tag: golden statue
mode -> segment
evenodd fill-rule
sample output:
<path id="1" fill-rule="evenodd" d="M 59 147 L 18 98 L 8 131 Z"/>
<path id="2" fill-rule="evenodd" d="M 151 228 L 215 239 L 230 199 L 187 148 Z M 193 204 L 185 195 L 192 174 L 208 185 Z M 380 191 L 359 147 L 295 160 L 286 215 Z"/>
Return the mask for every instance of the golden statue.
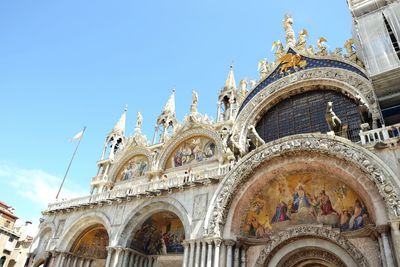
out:
<path id="1" fill-rule="evenodd" d="M 306 60 L 302 60 L 302 59 L 301 55 L 297 54 L 288 53 L 279 59 L 278 64 L 281 63 L 280 72 L 283 73 L 287 72 L 290 68 L 296 68 L 301 67 L 299 68 L 304 68 L 307 64 Z"/>
<path id="2" fill-rule="evenodd" d="M 346 58 L 351 61 L 362 67 L 364 67 L 364 65 L 362 61 L 357 57 L 354 45 L 354 40 L 350 38 L 351 39 L 346 40 L 345 44 L 344 42 L 344 47 L 346 51 L 346 53 L 345 58 Z"/>
<path id="3" fill-rule="evenodd" d="M 307 43 L 307 39 L 309 35 L 307 30 L 305 29 L 303 29 L 299 34 L 297 43 L 296 44 L 296 48 L 300 51 L 305 51 L 306 49 Z"/>
<path id="4" fill-rule="evenodd" d="M 317 40 L 317 44 L 318 50 L 317 55 L 322 56 L 327 56 L 328 52 L 327 51 L 327 43 L 326 45 L 327 40 L 323 37 L 321 37 Z"/>
<path id="5" fill-rule="evenodd" d="M 306 48 L 306 53 L 310 56 L 314 56 L 315 54 L 314 48 L 313 45 L 309 45 L 307 49 Z"/>

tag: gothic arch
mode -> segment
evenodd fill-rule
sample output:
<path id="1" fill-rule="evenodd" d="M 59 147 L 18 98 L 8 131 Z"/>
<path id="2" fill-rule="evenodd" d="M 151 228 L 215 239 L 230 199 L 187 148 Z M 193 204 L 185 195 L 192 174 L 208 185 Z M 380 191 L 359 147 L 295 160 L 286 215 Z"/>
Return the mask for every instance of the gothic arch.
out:
<path id="1" fill-rule="evenodd" d="M 203 128 L 197 127 L 188 130 L 182 129 L 178 130 L 178 132 L 174 134 L 172 138 L 166 143 L 161 152 L 159 156 L 158 164 L 156 164 L 156 167 L 161 170 L 164 170 L 168 160 L 172 152 L 183 142 L 188 139 L 192 137 L 198 137 L 196 136 L 208 138 L 214 141 L 217 148 L 217 154 L 223 153 L 223 142 L 220 136 L 216 131 L 207 128 L 201 127 Z"/>
<path id="2" fill-rule="evenodd" d="M 381 115 L 378 108 L 375 94 L 371 82 L 362 76 L 351 71 L 335 68 L 321 68 L 317 69 L 311 69 L 300 71 L 284 77 L 268 85 L 254 95 L 248 103 L 243 106 L 237 117 L 234 127 L 235 137 L 243 149 L 245 147 L 248 130 L 248 126 L 256 124 L 261 114 L 266 110 L 291 95 L 297 94 L 311 90 L 315 90 L 318 87 L 324 87 L 330 90 L 334 90 L 354 100 L 357 95 L 361 96 L 362 100 L 368 105 L 374 119 L 380 119 Z"/>
<path id="3" fill-rule="evenodd" d="M 266 144 L 258 148 L 247 155 L 228 173 L 218 187 L 211 201 L 210 209 L 208 211 L 205 220 L 205 232 L 210 236 L 223 236 L 225 226 L 227 222 L 227 217 L 233 201 L 242 185 L 250 178 L 255 169 L 275 158 L 285 155 L 291 155 L 306 152 L 320 153 L 338 159 L 343 159 L 347 162 L 354 168 L 359 169 L 364 175 L 358 183 L 364 190 L 368 191 L 368 187 L 365 187 L 362 179 L 366 178 L 373 183 L 375 191 L 379 193 L 380 199 L 384 204 L 387 218 L 391 218 L 400 217 L 399 181 L 394 172 L 381 160 L 377 156 L 365 149 L 343 138 L 337 137 L 332 137 L 321 134 L 302 134 L 283 138 Z"/>
<path id="4" fill-rule="evenodd" d="M 61 251 L 70 251 L 72 247 L 79 235 L 89 227 L 93 225 L 100 224 L 105 228 L 110 239 L 110 241 L 112 236 L 111 229 L 111 223 L 108 217 L 102 212 L 98 212 L 93 211 L 86 214 L 77 218 L 71 218 L 70 222 L 74 222 L 73 223 L 65 226 L 66 228 L 63 235 L 60 239 L 58 250 Z"/>
<path id="5" fill-rule="evenodd" d="M 147 219 L 152 215 L 158 212 L 164 211 L 168 211 L 173 213 L 179 218 L 183 225 L 185 233 L 185 239 L 189 238 L 190 236 L 191 221 L 186 210 L 180 202 L 172 198 L 166 197 L 164 198 L 156 199 L 142 204 L 133 210 L 126 219 L 121 225 L 117 232 L 116 237 L 116 245 L 125 247 L 129 245 L 128 243 L 132 232 L 143 224 L 143 222 Z"/>
<path id="6" fill-rule="evenodd" d="M 322 227 L 311 226 L 298 226 L 288 229 L 284 232 L 275 234 L 261 252 L 256 262 L 255 266 L 259 267 L 266 266 L 277 266 L 282 261 L 284 257 L 300 247 L 303 249 L 314 248 L 325 250 L 340 259 L 346 266 L 353 267 L 359 266 L 362 267 L 366 267 L 371 266 L 364 256 L 349 240 L 337 233 L 329 229 Z"/>
<path id="7" fill-rule="evenodd" d="M 146 148 L 142 147 L 135 147 L 135 148 L 131 150 L 127 147 L 124 152 L 123 152 L 116 157 L 115 164 L 113 164 L 110 170 L 109 175 L 112 179 L 110 180 L 115 181 L 116 177 L 121 170 L 128 161 L 133 158 L 133 157 L 142 155 L 146 157 L 148 161 L 149 165 L 149 167 L 148 165 L 149 171 L 152 167 L 152 160 L 150 151 Z"/>

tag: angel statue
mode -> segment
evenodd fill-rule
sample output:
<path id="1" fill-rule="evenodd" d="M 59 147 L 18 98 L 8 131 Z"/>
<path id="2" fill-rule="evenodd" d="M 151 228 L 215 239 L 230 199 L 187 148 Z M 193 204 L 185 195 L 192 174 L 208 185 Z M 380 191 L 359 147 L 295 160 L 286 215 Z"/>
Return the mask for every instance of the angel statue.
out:
<path id="1" fill-rule="evenodd" d="M 275 49 L 274 55 L 275 53 L 276 60 L 280 59 L 282 57 L 284 53 L 284 49 L 282 44 L 279 40 L 272 42 L 272 49 L 270 50 L 274 51 Z"/>
<path id="2" fill-rule="evenodd" d="M 323 37 L 321 37 L 317 40 L 317 44 L 318 50 L 317 55 L 322 56 L 326 56 L 328 54 L 327 49 L 327 43 L 326 45 L 327 40 Z"/>
<path id="3" fill-rule="evenodd" d="M 350 38 L 344 43 L 344 47 L 346 51 L 346 53 L 345 58 L 346 58 L 351 61 L 357 64 L 362 67 L 364 67 L 363 62 L 357 57 L 354 45 L 354 40 Z"/>
<path id="4" fill-rule="evenodd" d="M 303 29 L 299 34 L 297 43 L 296 44 L 296 48 L 300 51 L 305 51 L 306 49 L 307 43 L 307 39 L 309 35 L 307 30 L 305 29 Z"/>
<path id="5" fill-rule="evenodd" d="M 142 124 L 143 120 L 143 117 L 141 113 L 139 112 L 137 112 L 137 118 L 136 127 L 137 129 L 141 129 Z"/>
<path id="6" fill-rule="evenodd" d="M 307 49 L 306 48 L 306 53 L 310 56 L 314 56 L 315 55 L 314 46 L 313 45 L 309 45 Z"/>
<path id="7" fill-rule="evenodd" d="M 244 95 L 247 93 L 247 87 L 248 83 L 246 79 L 242 79 L 242 81 L 241 79 L 239 83 L 240 85 L 240 90 L 243 96 Z"/>
<path id="8" fill-rule="evenodd" d="M 286 43 L 286 47 L 294 47 L 296 43 L 294 30 L 293 29 L 292 27 L 293 23 L 293 18 L 289 15 L 285 15 L 285 17 L 283 21 L 283 27 L 285 31 Z"/>
<path id="9" fill-rule="evenodd" d="M 198 96 L 197 92 L 194 90 L 192 90 L 192 103 L 190 108 L 190 112 L 193 113 L 197 113 Z"/>
<path id="10" fill-rule="evenodd" d="M 259 61 L 258 66 L 258 70 L 260 74 L 260 76 L 262 80 L 266 78 L 269 71 L 270 71 L 267 60 L 266 59 L 262 59 L 264 60 Z"/>

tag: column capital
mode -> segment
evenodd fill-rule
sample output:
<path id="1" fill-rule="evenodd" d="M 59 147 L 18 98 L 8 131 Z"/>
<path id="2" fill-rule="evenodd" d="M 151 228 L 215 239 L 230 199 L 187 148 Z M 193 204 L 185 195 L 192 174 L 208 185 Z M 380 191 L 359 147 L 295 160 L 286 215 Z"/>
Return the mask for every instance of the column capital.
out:
<path id="1" fill-rule="evenodd" d="M 222 239 L 218 238 L 217 238 L 213 240 L 215 244 L 215 246 L 220 247 L 221 243 L 222 243 Z"/>
<path id="2" fill-rule="evenodd" d="M 212 239 L 205 239 L 204 241 L 209 245 L 213 245 L 214 240 Z"/>
<path id="3" fill-rule="evenodd" d="M 390 222 L 391 229 L 392 229 L 395 234 L 399 234 L 400 232 L 400 221 L 394 221 Z"/>
<path id="4" fill-rule="evenodd" d="M 234 246 L 236 243 L 236 241 L 230 239 L 228 240 L 224 240 L 225 245 L 230 246 Z"/>
<path id="5" fill-rule="evenodd" d="M 376 228 L 377 232 L 381 234 L 386 233 L 390 230 L 390 226 L 386 224 L 387 225 L 380 225 L 376 226 Z"/>

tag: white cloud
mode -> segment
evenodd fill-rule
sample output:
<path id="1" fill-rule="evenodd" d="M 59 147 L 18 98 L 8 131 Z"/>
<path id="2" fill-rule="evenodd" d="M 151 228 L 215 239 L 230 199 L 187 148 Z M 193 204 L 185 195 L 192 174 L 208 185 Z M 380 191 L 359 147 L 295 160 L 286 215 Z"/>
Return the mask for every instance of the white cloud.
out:
<path id="1" fill-rule="evenodd" d="M 34 203 L 41 205 L 45 209 L 48 203 L 55 201 L 55 197 L 61 183 L 62 178 L 50 174 L 38 169 L 26 169 L 0 162 L 0 178 L 11 187 L 15 189 L 15 193 L 22 197 L 30 200 Z M 63 187 L 60 197 L 64 198 L 73 198 L 87 194 L 87 191 L 75 185 L 73 186 Z"/>

